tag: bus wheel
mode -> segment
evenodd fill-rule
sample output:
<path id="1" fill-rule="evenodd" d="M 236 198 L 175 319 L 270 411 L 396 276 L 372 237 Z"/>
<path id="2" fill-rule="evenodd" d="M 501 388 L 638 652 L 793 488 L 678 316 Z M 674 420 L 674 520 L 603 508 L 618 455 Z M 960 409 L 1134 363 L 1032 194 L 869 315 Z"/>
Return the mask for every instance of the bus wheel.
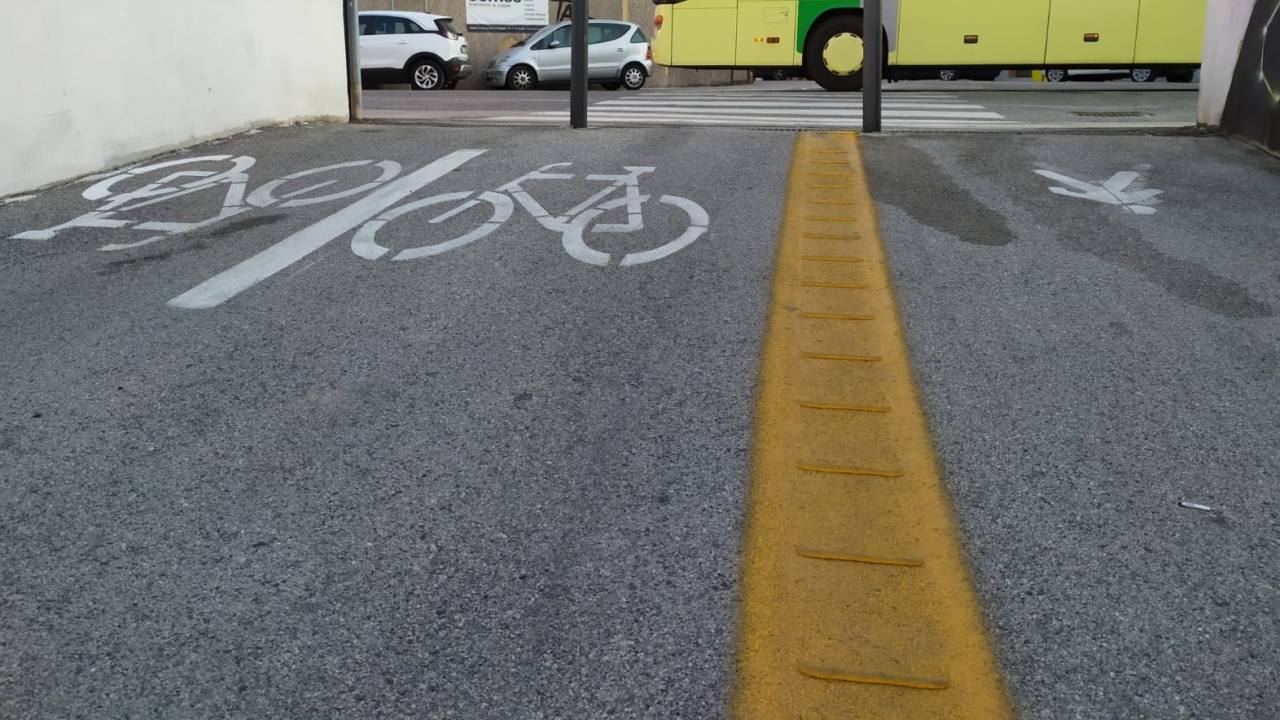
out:
<path id="1" fill-rule="evenodd" d="M 804 56 L 804 65 L 807 75 L 825 89 L 833 91 L 860 91 L 863 84 L 863 21 L 859 15 L 841 14 L 828 18 L 811 31 L 807 40 Z"/>

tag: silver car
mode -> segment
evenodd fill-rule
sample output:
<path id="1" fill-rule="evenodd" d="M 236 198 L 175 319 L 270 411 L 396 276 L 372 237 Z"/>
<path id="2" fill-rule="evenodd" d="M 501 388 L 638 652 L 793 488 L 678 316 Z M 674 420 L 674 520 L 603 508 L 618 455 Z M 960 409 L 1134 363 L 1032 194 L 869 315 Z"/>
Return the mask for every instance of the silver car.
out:
<path id="1" fill-rule="evenodd" d="M 571 24 L 567 21 L 544 27 L 489 62 L 485 70 L 486 86 L 525 90 L 548 84 L 564 84 L 570 81 Z M 642 88 L 652 70 L 652 51 L 648 39 L 640 28 L 633 23 L 610 20 L 590 20 L 587 30 L 588 52 L 588 80 L 611 90 L 623 87 L 633 91 Z"/>

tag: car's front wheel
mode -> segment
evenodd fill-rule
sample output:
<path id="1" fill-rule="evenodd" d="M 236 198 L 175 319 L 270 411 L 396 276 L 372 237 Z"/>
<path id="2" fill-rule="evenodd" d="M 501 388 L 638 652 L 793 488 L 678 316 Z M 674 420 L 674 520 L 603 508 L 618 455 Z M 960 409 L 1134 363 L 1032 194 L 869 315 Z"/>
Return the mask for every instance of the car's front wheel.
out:
<path id="1" fill-rule="evenodd" d="M 444 85 L 444 74 L 440 65 L 431 60 L 421 60 L 414 65 L 410 72 L 410 85 L 415 90 L 438 90 Z"/>
<path id="2" fill-rule="evenodd" d="M 1154 82 L 1156 75 L 1154 71 L 1149 68 L 1133 68 L 1130 73 L 1130 79 L 1136 83 L 1145 83 Z"/>
<path id="3" fill-rule="evenodd" d="M 625 67 L 621 74 L 621 81 L 623 86 L 628 90 L 640 90 L 645 84 L 647 79 L 647 75 L 643 67 L 638 64 L 630 64 Z"/>
<path id="4" fill-rule="evenodd" d="M 939 71 L 939 79 L 943 81 L 954 81 L 958 79 L 958 74 L 956 70 L 952 69 L 944 69 Z"/>
<path id="5" fill-rule="evenodd" d="M 1056 68 L 1044 70 L 1044 76 L 1047 81 L 1056 83 L 1064 82 L 1069 78 L 1066 69 Z"/>
<path id="6" fill-rule="evenodd" d="M 531 90 L 536 88 L 537 84 L 537 79 L 536 72 L 530 67 L 526 65 L 519 65 L 510 69 L 506 79 L 505 85 L 508 89 L 517 90 Z"/>

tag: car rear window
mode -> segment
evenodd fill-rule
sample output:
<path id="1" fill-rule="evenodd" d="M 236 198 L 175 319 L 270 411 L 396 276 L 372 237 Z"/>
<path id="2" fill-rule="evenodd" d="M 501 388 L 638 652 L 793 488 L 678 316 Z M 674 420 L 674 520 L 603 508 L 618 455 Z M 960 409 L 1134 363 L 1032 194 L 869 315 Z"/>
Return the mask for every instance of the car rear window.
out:
<path id="1" fill-rule="evenodd" d="M 611 23 L 590 23 L 588 27 L 588 44 L 594 44 L 613 41 L 623 36 L 629 28 L 628 26 Z"/>
<path id="2" fill-rule="evenodd" d="M 631 37 L 630 40 L 631 43 L 647 43 L 648 39 L 642 31 L 641 29 L 637 28 Z"/>
<path id="3" fill-rule="evenodd" d="M 436 20 L 436 25 L 443 33 L 455 35 L 455 36 L 462 35 L 462 32 L 453 25 L 451 18 L 442 18 Z"/>

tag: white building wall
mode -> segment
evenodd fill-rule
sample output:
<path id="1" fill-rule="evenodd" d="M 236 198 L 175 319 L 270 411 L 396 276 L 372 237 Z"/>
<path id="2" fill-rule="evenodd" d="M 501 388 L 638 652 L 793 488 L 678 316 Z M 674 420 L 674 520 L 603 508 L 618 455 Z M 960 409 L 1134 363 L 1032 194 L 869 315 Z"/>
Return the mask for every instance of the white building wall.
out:
<path id="1" fill-rule="evenodd" d="M 310 118 L 346 119 L 347 113 L 342 0 L 23 0 L 0 0 L 0 195 L 10 194 L 124 163 L 152 153 L 254 126 Z"/>
<path id="2" fill-rule="evenodd" d="M 1242 44 L 1256 0 L 1209 0 L 1206 19 L 1205 43 L 1201 74 L 1198 113 L 1198 124 L 1215 127 L 1220 124 L 1225 104 L 1230 90 Z"/>

